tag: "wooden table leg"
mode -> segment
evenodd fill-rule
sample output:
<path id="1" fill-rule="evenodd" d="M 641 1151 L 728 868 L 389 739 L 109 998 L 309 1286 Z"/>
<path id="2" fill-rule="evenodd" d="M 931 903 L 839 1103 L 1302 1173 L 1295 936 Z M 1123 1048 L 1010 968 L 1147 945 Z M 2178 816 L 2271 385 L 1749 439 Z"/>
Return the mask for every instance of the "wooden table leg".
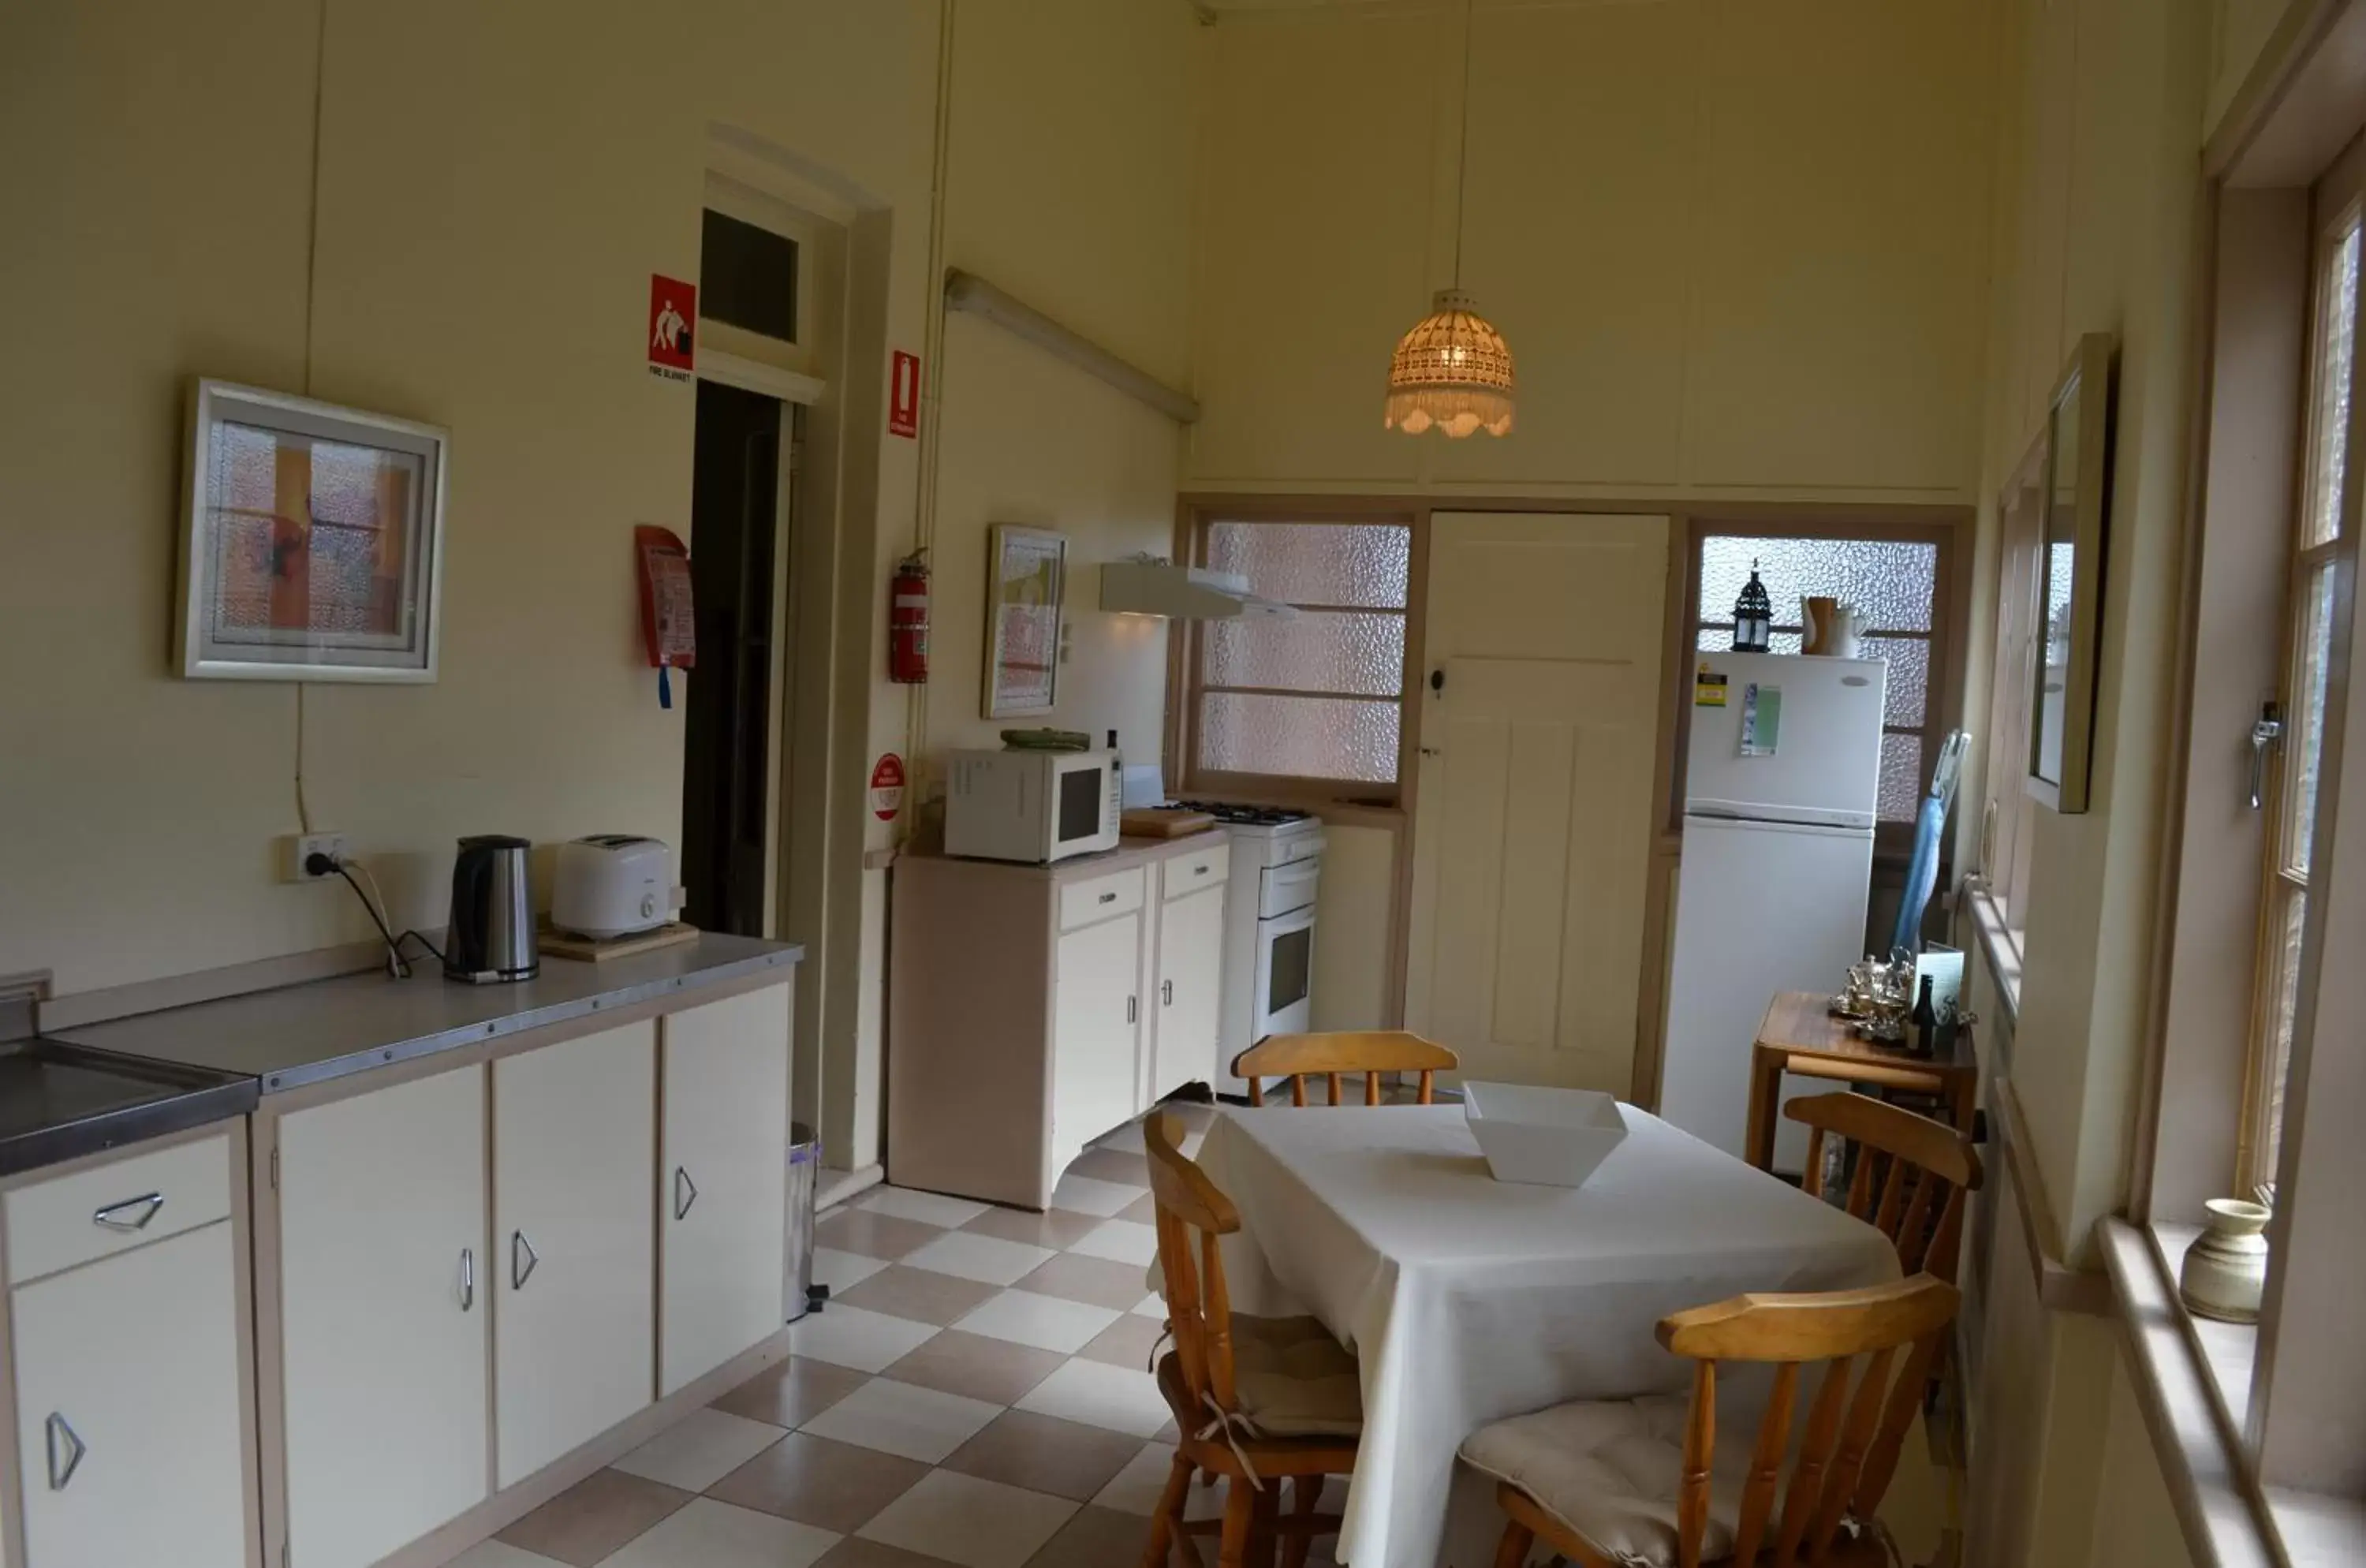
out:
<path id="1" fill-rule="evenodd" d="M 1977 1076 L 1976 1072 L 1963 1072 L 1953 1075 L 1950 1090 L 1957 1130 L 1968 1137 L 1976 1134 L 1977 1111 Z"/>
<path id="2" fill-rule="evenodd" d="M 1783 1055 L 1754 1045 L 1752 1052 L 1749 1099 L 1745 1125 L 1745 1160 L 1762 1170 L 1770 1170 L 1775 1133 L 1775 1121 L 1779 1109 Z"/>

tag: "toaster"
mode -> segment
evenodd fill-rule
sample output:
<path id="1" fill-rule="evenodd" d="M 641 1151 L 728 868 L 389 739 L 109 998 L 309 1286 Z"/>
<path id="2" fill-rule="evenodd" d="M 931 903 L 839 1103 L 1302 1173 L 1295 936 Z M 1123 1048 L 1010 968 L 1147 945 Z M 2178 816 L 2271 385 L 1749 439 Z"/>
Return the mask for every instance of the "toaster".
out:
<path id="1" fill-rule="evenodd" d="M 662 840 L 633 835 L 599 834 L 569 840 L 559 845 L 555 870 L 551 922 L 555 928 L 597 940 L 608 940 L 658 928 L 674 920 L 685 893 L 674 881 L 671 851 Z"/>

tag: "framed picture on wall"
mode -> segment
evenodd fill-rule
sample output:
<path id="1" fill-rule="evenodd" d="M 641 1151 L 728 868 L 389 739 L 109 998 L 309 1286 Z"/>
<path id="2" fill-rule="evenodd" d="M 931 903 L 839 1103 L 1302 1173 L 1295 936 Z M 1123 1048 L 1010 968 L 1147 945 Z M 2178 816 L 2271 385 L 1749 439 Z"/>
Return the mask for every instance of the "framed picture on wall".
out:
<path id="1" fill-rule="evenodd" d="M 983 707 L 986 718 L 1048 713 L 1056 702 L 1060 634 L 1065 593 L 1065 536 L 1032 527 L 997 524 L 990 528 Z"/>
<path id="2" fill-rule="evenodd" d="M 447 432 L 435 427 L 218 380 L 199 380 L 190 397 L 176 644 L 184 677 L 324 682 L 433 682 L 437 676 Z"/>
<path id="3" fill-rule="evenodd" d="M 2105 333 L 2082 336 L 2051 398 L 2045 432 L 2041 530 L 2034 627 L 2037 642 L 2031 675 L 2026 785 L 2030 795 L 2058 813 L 2084 813 L 2088 807 L 2099 634 L 2101 615 L 2112 408 L 2112 339 Z"/>

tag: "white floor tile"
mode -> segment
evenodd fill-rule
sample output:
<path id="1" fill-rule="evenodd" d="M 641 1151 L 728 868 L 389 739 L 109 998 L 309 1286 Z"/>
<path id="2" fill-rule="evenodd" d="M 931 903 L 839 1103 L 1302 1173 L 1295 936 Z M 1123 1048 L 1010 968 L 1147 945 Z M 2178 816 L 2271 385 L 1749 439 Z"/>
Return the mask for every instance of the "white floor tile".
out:
<path id="1" fill-rule="evenodd" d="M 1145 1191 L 1144 1188 L 1100 1180 L 1071 1174 L 1063 1176 L 1055 1186 L 1051 1207 L 1098 1216 L 1113 1216 L 1140 1199 Z"/>
<path id="2" fill-rule="evenodd" d="M 673 1426 L 614 1462 L 614 1469 L 687 1491 L 703 1492 L 785 1435 L 786 1429 L 704 1406 L 692 1411 Z"/>
<path id="3" fill-rule="evenodd" d="M 1056 1370 L 1020 1401 L 1017 1408 L 1149 1438 L 1164 1427 L 1171 1414 L 1151 1373 L 1076 1359 Z"/>
<path id="4" fill-rule="evenodd" d="M 863 1371 L 879 1372 L 939 1333 L 937 1326 L 833 1303 L 822 1313 L 801 1319 L 792 1329 L 793 1353 Z"/>
<path id="5" fill-rule="evenodd" d="M 555 1560 L 490 1539 L 445 1563 L 445 1568 L 565 1568 Z"/>
<path id="6" fill-rule="evenodd" d="M 807 1434 L 864 1447 L 931 1464 L 938 1463 L 1004 1411 L 998 1404 L 877 1377 L 808 1422 L 801 1429 Z"/>
<path id="7" fill-rule="evenodd" d="M 1153 1226 L 1134 1222 L 1111 1219 L 1098 1227 L 1068 1249 L 1085 1255 L 1123 1262 L 1148 1266 L 1156 1257 L 1156 1232 Z"/>
<path id="8" fill-rule="evenodd" d="M 1076 1503 L 942 1470 L 933 1471 L 857 1532 L 860 1537 L 971 1568 L 1021 1568 L 1076 1510 Z"/>
<path id="9" fill-rule="evenodd" d="M 978 1306 L 954 1325 L 963 1331 L 1011 1341 L 1060 1354 L 1074 1355 L 1121 1315 L 1110 1309 L 1018 1290 L 1007 1290 Z"/>
<path id="10" fill-rule="evenodd" d="M 923 1245 L 902 1259 L 905 1265 L 1001 1286 L 1012 1285 L 1056 1255 L 1050 1248 L 969 1232 L 952 1231 Z"/>
<path id="11" fill-rule="evenodd" d="M 828 1285 L 834 1293 L 844 1292 L 888 1266 L 888 1260 L 825 1247 L 815 1247 L 812 1257 L 812 1279 L 815 1283 Z"/>
<path id="12" fill-rule="evenodd" d="M 1162 1296 L 1155 1292 L 1147 1295 L 1130 1310 L 1133 1314 L 1150 1317 L 1164 1321 L 1167 1315 L 1166 1305 Z"/>
<path id="13" fill-rule="evenodd" d="M 600 1568 L 807 1568 L 843 1538 L 834 1532 L 703 1497 L 695 1499 L 604 1560 Z"/>
<path id="14" fill-rule="evenodd" d="M 987 1211 L 988 1204 L 913 1190 L 882 1186 L 858 1201 L 856 1207 L 951 1229 L 960 1226 Z"/>
<path id="15" fill-rule="evenodd" d="M 1148 1518 L 1155 1511 L 1169 1474 L 1176 1450 L 1174 1441 L 1151 1440 L 1092 1500 L 1094 1506 Z M 1221 1517 L 1224 1507 L 1224 1484 L 1200 1485 L 1195 1477 L 1185 1506 L 1186 1518 Z"/>

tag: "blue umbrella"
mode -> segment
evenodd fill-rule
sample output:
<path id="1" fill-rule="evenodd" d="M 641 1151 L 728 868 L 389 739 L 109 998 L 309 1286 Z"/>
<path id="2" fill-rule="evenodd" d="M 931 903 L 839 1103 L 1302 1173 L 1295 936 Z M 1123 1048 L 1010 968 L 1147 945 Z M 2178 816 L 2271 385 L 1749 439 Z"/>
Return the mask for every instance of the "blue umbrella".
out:
<path id="1" fill-rule="evenodd" d="M 1940 842 L 1949 809 L 1957 787 L 1962 755 L 1969 739 L 1966 731 L 1956 728 L 1945 738 L 1934 764 L 1932 782 L 1918 818 L 1913 853 L 1905 882 L 1891 948 L 1919 953 L 1922 946 L 1921 926 L 1936 881 Z"/>

